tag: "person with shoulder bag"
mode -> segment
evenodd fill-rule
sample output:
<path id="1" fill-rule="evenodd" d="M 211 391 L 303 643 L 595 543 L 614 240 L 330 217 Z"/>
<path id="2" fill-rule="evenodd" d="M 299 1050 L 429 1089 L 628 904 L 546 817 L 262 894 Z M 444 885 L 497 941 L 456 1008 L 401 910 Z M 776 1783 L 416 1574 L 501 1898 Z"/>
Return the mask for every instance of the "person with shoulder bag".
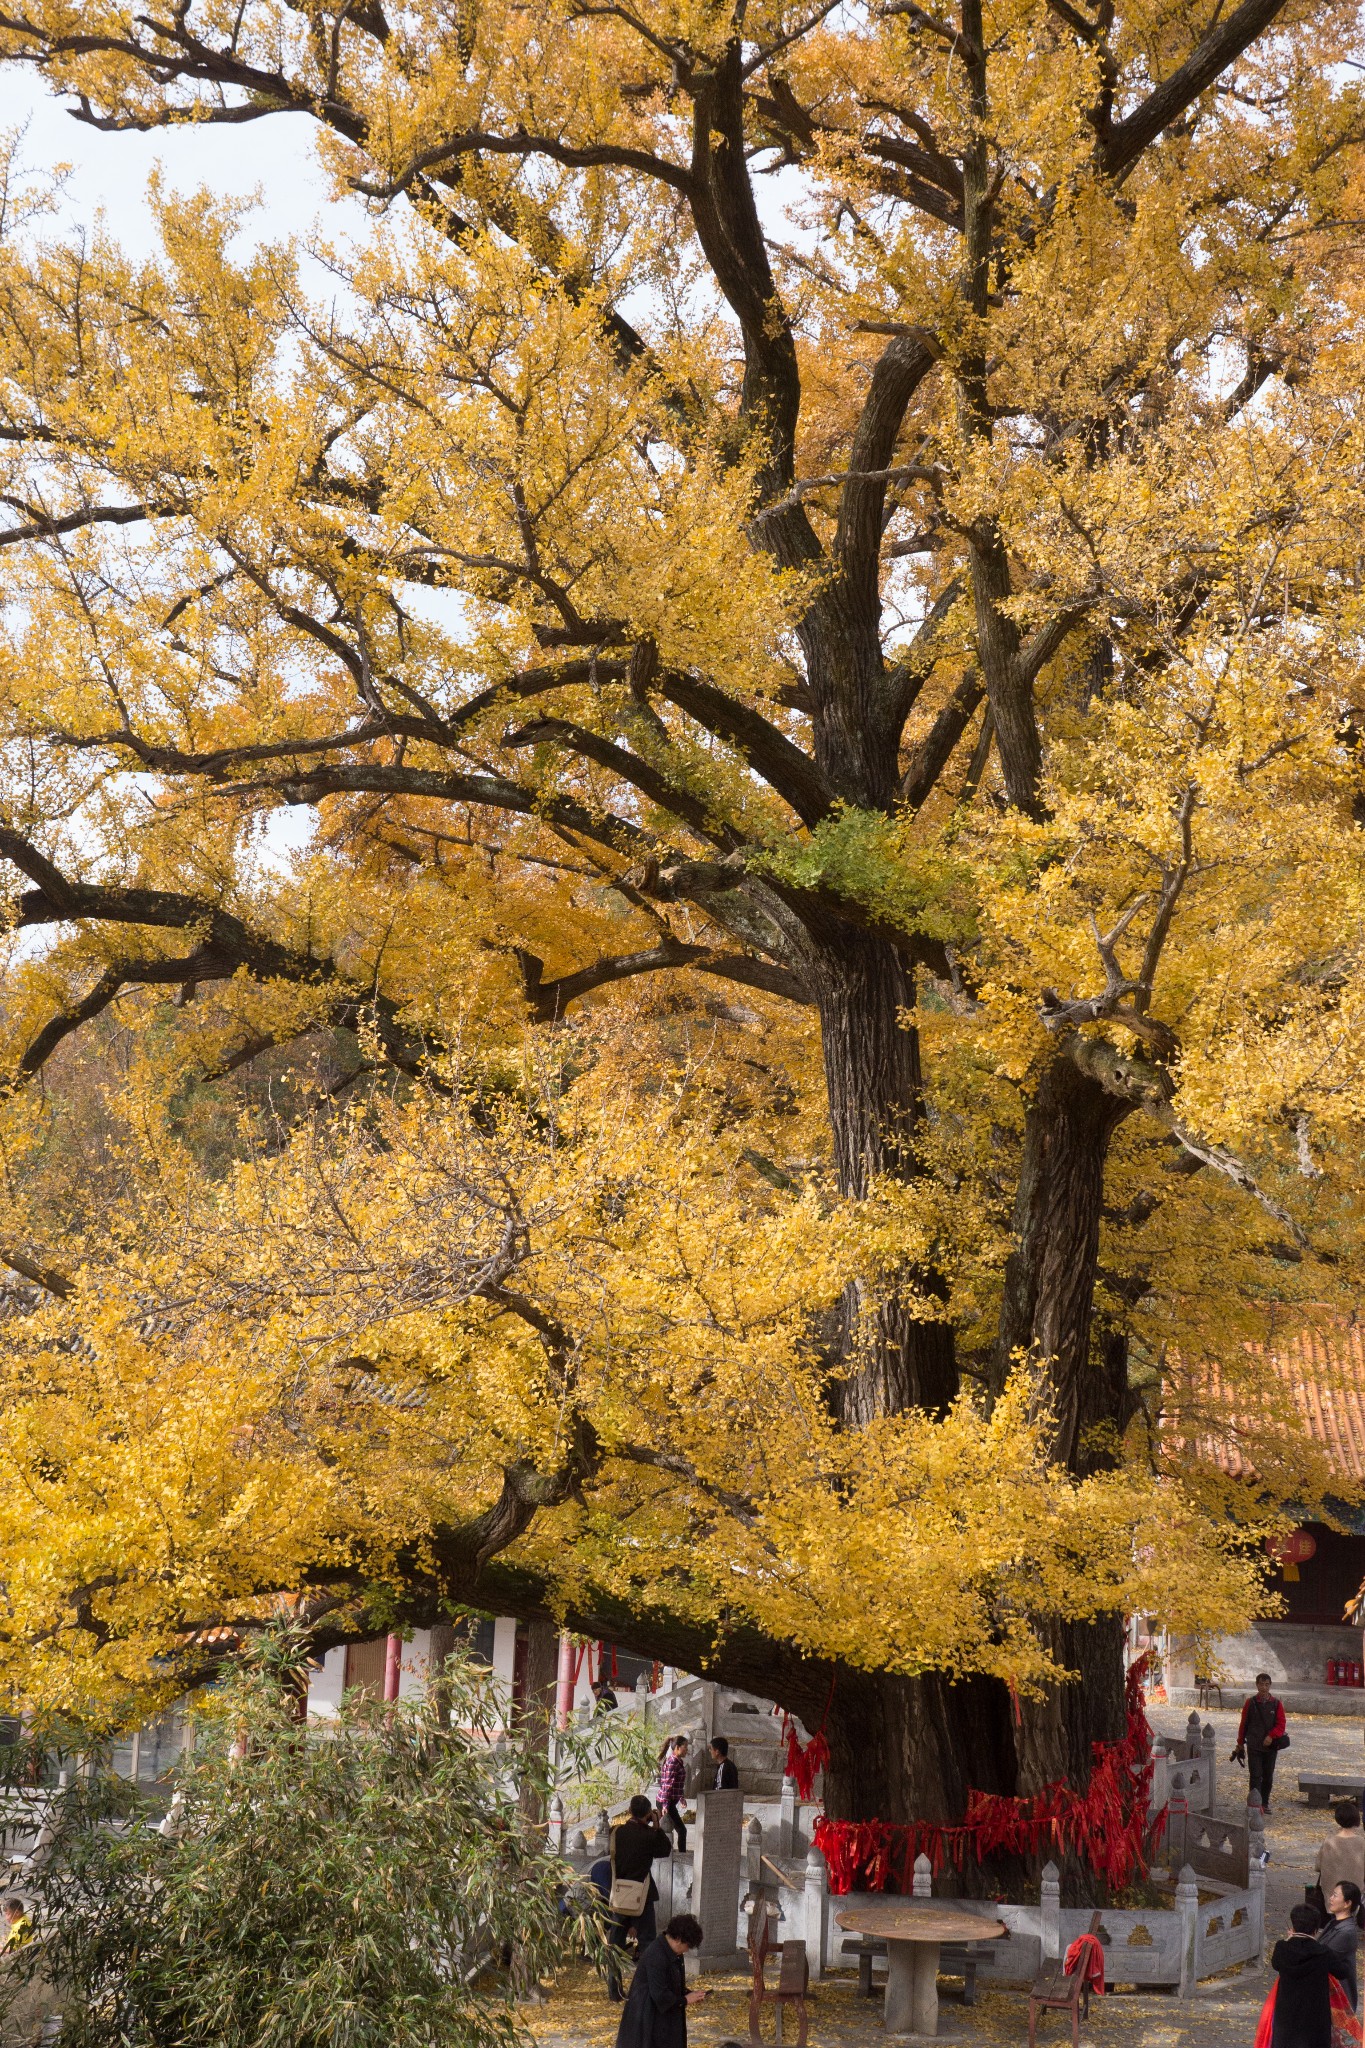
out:
<path id="1" fill-rule="evenodd" d="M 652 1873 L 652 1862 L 671 1853 L 672 1844 L 659 1825 L 659 1815 L 645 1796 L 638 1794 L 630 1800 L 628 1817 L 611 1830 L 607 1976 L 607 1995 L 614 2003 L 623 1997 L 618 1956 L 632 1930 L 635 1934 L 640 1954 L 656 1939 L 655 1903 L 659 1895 Z"/>
<path id="2" fill-rule="evenodd" d="M 1247 1763 L 1250 1782 L 1249 1790 L 1259 1796 L 1264 1815 L 1269 1815 L 1272 1785 L 1277 1756 L 1289 1743 L 1282 1703 L 1272 1694 L 1270 1674 L 1261 1673 L 1256 1676 L 1256 1693 L 1244 1701 L 1232 1762 Z"/>

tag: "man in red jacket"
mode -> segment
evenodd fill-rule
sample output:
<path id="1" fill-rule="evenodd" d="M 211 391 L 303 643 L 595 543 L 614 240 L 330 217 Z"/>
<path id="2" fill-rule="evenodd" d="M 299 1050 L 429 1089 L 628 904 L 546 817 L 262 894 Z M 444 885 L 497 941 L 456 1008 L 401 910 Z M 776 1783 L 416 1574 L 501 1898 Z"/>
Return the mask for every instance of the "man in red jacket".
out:
<path id="1" fill-rule="evenodd" d="M 1259 1793 L 1263 1811 L 1268 1815 L 1276 1758 L 1280 1749 L 1287 1746 L 1286 1723 L 1282 1703 L 1272 1695 L 1270 1674 L 1262 1673 L 1256 1677 L 1256 1693 L 1244 1701 L 1233 1758 L 1235 1762 L 1247 1761 L 1251 1793 Z"/>

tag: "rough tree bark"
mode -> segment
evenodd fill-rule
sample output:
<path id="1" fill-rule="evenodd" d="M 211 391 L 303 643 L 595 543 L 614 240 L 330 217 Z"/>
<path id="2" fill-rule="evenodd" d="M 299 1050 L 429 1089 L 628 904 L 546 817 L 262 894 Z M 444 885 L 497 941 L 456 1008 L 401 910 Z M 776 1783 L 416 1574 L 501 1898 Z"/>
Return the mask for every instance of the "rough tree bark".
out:
<path id="1" fill-rule="evenodd" d="M 879 1175 L 910 1179 L 916 1173 L 915 1132 L 924 1112 L 918 1034 L 910 1017 L 915 997 L 912 973 L 899 949 L 889 941 L 848 929 L 833 943 L 813 950 L 810 978 L 817 997 L 835 1164 L 841 1193 L 863 1197 Z M 855 1286 L 844 1299 L 844 1373 L 834 1382 L 833 1397 L 838 1417 L 849 1428 L 914 1405 L 942 1414 L 958 1392 L 952 1326 L 912 1312 L 912 1294 L 942 1292 L 935 1275 L 906 1270 L 901 1289 L 870 1305 Z"/>
<path id="2" fill-rule="evenodd" d="M 551 1619 L 532 1618 L 525 1622 L 521 1695 L 514 1705 L 514 1727 L 519 1744 L 527 1758 L 548 1759 L 554 1716 L 559 1631 Z M 542 1825 L 547 1817 L 545 1803 L 536 1771 L 526 1771 L 522 1777 L 519 1802 L 528 1821 Z"/>

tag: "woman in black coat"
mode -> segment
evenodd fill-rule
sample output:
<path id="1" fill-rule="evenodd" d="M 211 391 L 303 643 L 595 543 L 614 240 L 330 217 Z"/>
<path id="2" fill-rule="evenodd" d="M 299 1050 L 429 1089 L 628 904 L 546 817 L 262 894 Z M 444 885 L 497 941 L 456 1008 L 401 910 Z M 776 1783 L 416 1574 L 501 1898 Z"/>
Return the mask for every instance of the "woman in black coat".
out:
<path id="1" fill-rule="evenodd" d="M 709 1995 L 705 1990 L 687 1991 L 684 1958 L 687 1951 L 698 1948 L 704 1933 L 696 1918 L 684 1914 L 672 1918 L 663 1934 L 641 1951 L 616 2036 L 616 2048 L 686 2048 L 686 2008 Z"/>
<path id="2" fill-rule="evenodd" d="M 1327 1900 L 1328 1922 L 1319 1932 L 1320 1943 L 1337 1959 L 1335 1973 L 1339 1978 L 1355 2012 L 1358 2006 L 1357 1961 L 1359 1942 L 1357 1916 L 1361 1901 L 1361 1889 L 1352 1881 L 1344 1878 L 1332 1890 Z"/>
<path id="3" fill-rule="evenodd" d="M 1270 1960 L 1277 1975 L 1271 2048 L 1332 2048 L 1330 1979 L 1341 1974 L 1339 1961 L 1315 1936 L 1318 1920 L 1316 1909 L 1305 1903 L 1290 1909 L 1291 1935 L 1275 1944 Z"/>

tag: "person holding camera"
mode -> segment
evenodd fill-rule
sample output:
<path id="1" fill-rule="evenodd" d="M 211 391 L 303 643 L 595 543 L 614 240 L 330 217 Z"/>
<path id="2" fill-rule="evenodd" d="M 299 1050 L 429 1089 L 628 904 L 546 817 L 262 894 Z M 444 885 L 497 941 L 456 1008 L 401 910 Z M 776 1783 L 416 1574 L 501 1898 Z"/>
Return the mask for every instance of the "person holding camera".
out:
<path id="1" fill-rule="evenodd" d="M 615 2002 L 623 1997 L 618 1956 L 633 1930 L 639 1955 L 656 1940 L 655 1904 L 659 1895 L 652 1873 L 653 1861 L 671 1853 L 672 1843 L 660 1826 L 658 1813 L 645 1795 L 637 1794 L 630 1799 L 628 1816 L 611 1830 L 607 1981 L 608 1998 Z"/>
<path id="2" fill-rule="evenodd" d="M 1268 1816 L 1276 1760 L 1279 1752 L 1289 1744 L 1283 1704 L 1271 1694 L 1271 1675 L 1263 1672 L 1256 1677 L 1256 1693 L 1244 1701 L 1232 1762 L 1246 1762 L 1249 1773 L 1249 1792 L 1259 1796 L 1263 1812 Z"/>

